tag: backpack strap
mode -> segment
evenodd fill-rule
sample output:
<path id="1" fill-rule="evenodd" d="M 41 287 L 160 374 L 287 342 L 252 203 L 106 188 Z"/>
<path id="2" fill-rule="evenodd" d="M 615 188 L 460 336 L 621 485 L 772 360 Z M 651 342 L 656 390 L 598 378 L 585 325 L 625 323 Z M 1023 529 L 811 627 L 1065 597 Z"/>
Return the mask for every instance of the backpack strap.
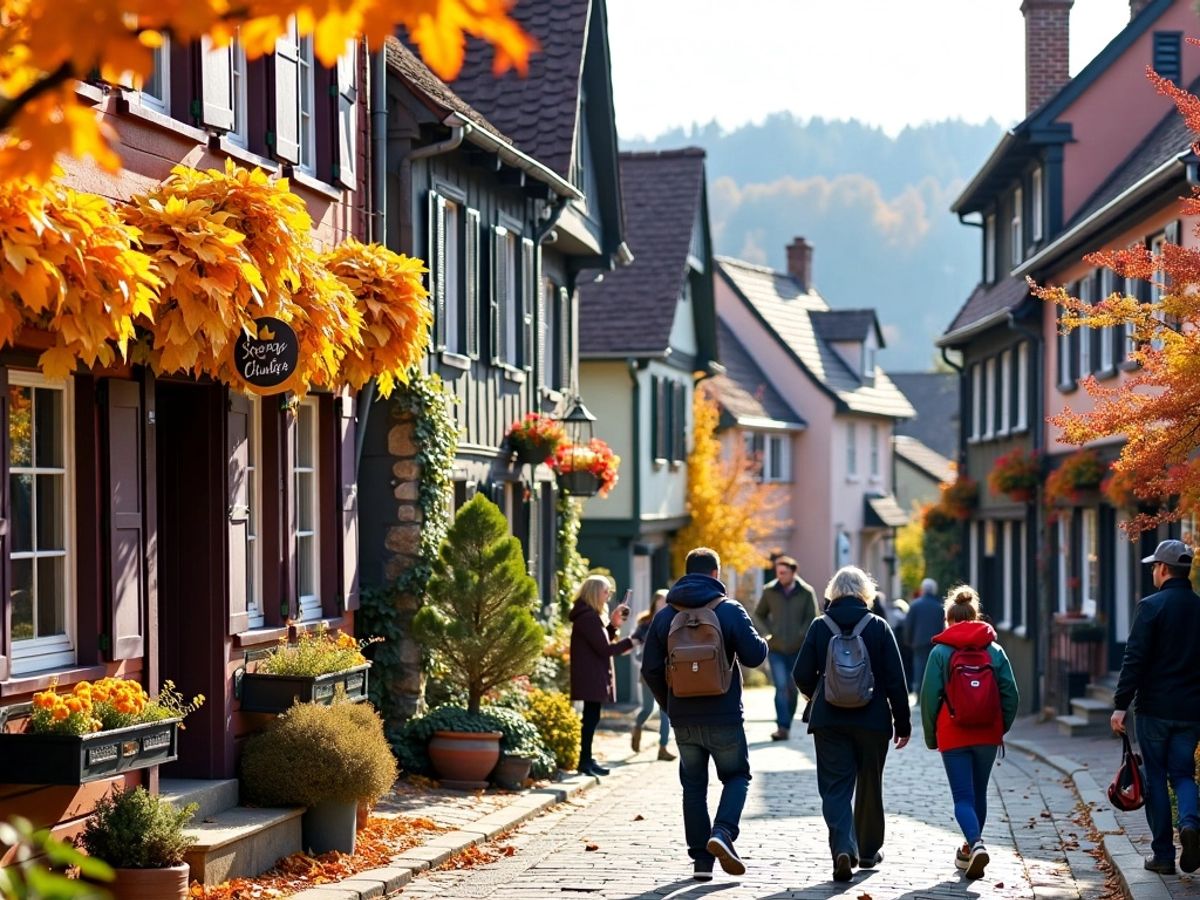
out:
<path id="1" fill-rule="evenodd" d="M 705 604 L 703 608 L 713 610 L 727 599 L 724 595 L 718 597 L 706 604 Z"/>
<path id="2" fill-rule="evenodd" d="M 829 629 L 835 637 L 836 636 L 842 633 L 841 629 L 831 617 L 827 613 L 821 615 L 820 619 Z"/>
<path id="3" fill-rule="evenodd" d="M 856 637 L 861 636 L 866 627 L 868 626 L 873 615 L 872 613 L 868 612 L 867 615 L 863 616 L 855 626 L 850 633 L 852 637 Z"/>

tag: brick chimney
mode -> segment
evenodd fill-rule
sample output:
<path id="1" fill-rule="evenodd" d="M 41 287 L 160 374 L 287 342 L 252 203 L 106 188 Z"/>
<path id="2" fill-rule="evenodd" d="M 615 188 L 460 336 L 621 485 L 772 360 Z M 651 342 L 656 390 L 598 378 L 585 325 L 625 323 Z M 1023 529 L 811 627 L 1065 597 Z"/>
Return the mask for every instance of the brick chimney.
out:
<path id="1" fill-rule="evenodd" d="M 797 237 L 786 247 L 788 274 L 798 282 L 802 291 L 808 291 L 812 285 L 812 262 L 813 246 L 803 237 Z"/>
<path id="2" fill-rule="evenodd" d="M 1149 5 L 1152 0 L 1130 0 L 1130 19 L 1136 18 L 1136 17 L 1145 7 Z"/>
<path id="3" fill-rule="evenodd" d="M 1026 115 L 1032 113 L 1069 81 L 1069 16 L 1074 0 L 1023 0 L 1021 9 L 1025 19 L 1026 45 Z"/>

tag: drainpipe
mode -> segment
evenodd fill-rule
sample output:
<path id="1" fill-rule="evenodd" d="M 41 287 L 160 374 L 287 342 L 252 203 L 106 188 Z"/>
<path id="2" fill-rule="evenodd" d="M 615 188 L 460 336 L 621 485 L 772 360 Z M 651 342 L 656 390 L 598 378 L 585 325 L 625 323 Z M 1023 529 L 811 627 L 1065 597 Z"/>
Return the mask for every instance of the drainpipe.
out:
<path id="1" fill-rule="evenodd" d="M 634 470 L 632 508 L 632 514 L 635 521 L 641 518 L 642 458 L 640 420 L 640 388 L 639 373 L 647 367 L 646 360 L 640 360 L 630 357 L 627 361 L 627 370 L 631 379 L 633 392 L 632 403 L 632 454 L 634 462 Z"/>

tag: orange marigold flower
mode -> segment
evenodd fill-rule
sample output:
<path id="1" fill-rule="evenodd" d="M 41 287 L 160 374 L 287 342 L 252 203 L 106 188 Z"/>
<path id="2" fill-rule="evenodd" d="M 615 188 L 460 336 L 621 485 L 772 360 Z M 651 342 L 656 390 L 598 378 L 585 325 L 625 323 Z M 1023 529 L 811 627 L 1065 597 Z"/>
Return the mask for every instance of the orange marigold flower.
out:
<path id="1" fill-rule="evenodd" d="M 51 714 L 54 721 L 61 721 L 69 717 L 69 712 L 65 706 L 56 706 L 53 710 Z"/>

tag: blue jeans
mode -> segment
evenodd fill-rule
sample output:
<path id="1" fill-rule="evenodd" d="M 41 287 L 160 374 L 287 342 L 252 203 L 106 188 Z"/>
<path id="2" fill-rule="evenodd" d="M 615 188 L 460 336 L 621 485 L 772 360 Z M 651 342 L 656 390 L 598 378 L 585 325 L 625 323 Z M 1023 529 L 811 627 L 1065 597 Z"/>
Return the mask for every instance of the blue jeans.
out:
<path id="1" fill-rule="evenodd" d="M 745 803 L 751 778 L 747 743 L 743 724 L 728 725 L 675 725 L 675 737 L 679 752 L 679 771 L 683 794 L 683 812 L 685 832 L 689 855 L 694 861 L 712 863 L 714 859 L 705 847 L 712 833 L 719 830 L 731 842 L 737 840 L 741 814 Z M 715 818 L 710 824 L 707 800 L 710 757 L 715 765 L 718 778 L 723 786 Z"/>
<path id="2" fill-rule="evenodd" d="M 642 684 L 642 691 L 643 699 L 642 706 L 635 720 L 638 728 L 642 727 L 651 715 L 656 705 L 654 695 L 643 679 Z M 664 747 L 669 743 L 670 723 L 666 710 L 659 708 L 659 744 Z"/>
<path id="3" fill-rule="evenodd" d="M 861 859 L 873 859 L 883 846 L 885 831 L 882 785 L 882 776 L 890 739 L 886 733 L 857 727 L 829 726 L 812 731 L 816 754 L 818 791 L 822 801 L 822 813 L 827 826 L 831 853 L 834 861 L 840 853 L 847 853 L 855 865 Z"/>
<path id="4" fill-rule="evenodd" d="M 968 845 L 980 841 L 987 814 L 987 793 L 990 776 L 999 749 L 994 745 L 974 745 L 945 751 L 941 754 L 952 794 L 955 817 Z"/>
<path id="5" fill-rule="evenodd" d="M 775 689 L 775 709 L 777 726 L 781 729 L 790 729 L 797 709 L 799 692 L 793 677 L 793 672 L 799 652 L 787 653 L 771 650 L 768 655 L 768 659 L 771 676 Z"/>
<path id="6" fill-rule="evenodd" d="M 1175 862 L 1175 855 L 1170 804 L 1167 788 L 1168 779 L 1176 794 L 1180 828 L 1200 828 L 1194 755 L 1200 736 L 1200 723 L 1157 718 L 1139 714 L 1136 718 L 1136 731 L 1145 770 L 1145 807 L 1147 820 L 1152 834 L 1152 849 L 1155 860 Z"/>

